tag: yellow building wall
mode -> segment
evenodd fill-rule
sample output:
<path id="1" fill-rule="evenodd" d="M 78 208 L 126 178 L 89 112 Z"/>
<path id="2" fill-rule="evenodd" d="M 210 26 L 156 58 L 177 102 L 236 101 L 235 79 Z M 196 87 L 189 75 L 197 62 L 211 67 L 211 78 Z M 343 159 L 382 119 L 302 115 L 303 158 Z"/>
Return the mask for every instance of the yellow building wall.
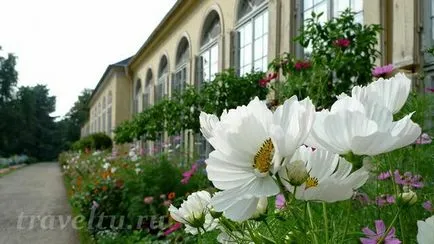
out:
<path id="1" fill-rule="evenodd" d="M 121 122 L 130 118 L 130 108 L 129 104 L 130 96 L 129 90 L 131 85 L 124 73 L 124 68 L 120 67 L 112 67 L 93 97 L 90 103 L 90 115 L 89 119 L 90 133 L 102 132 L 107 133 L 108 119 L 111 119 L 111 128 L 112 130 Z M 111 118 L 108 118 L 107 113 L 109 107 L 108 100 L 110 91 L 112 95 L 112 101 L 111 105 L 112 109 L 112 114 Z M 102 116 L 104 113 L 106 118 L 105 123 L 106 123 L 105 128 L 102 124 L 98 129 L 98 120 L 100 115 Z M 102 109 L 103 106 L 101 104 L 101 110 L 98 114 L 98 107 L 100 103 L 103 104 L 104 96 L 106 100 L 106 108 Z M 109 136 L 114 136 L 111 132 Z M 101 125 L 103 121 L 101 117 Z"/>

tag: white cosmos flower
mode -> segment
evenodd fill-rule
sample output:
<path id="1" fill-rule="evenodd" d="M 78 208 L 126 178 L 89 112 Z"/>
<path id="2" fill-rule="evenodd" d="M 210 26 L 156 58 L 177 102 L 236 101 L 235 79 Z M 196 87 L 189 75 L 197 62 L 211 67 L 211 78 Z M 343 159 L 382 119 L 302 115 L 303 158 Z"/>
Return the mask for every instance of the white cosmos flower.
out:
<path id="1" fill-rule="evenodd" d="M 110 164 L 110 162 L 109 164 L 108 162 L 104 164 L 103 167 L 106 171 L 111 165 Z"/>
<path id="2" fill-rule="evenodd" d="M 426 221 L 417 221 L 418 231 L 417 236 L 417 240 L 419 244 L 432 244 L 434 240 L 434 215 L 424 220 Z"/>
<path id="3" fill-rule="evenodd" d="M 242 106 L 230 110 L 222 115 L 219 121 L 212 123 L 201 123 L 202 130 L 212 131 L 212 135 L 208 140 L 215 149 L 206 161 L 208 178 L 212 181 L 215 187 L 224 191 L 215 195 L 212 200 L 212 204 L 217 211 L 223 212 L 226 217 L 235 220 L 244 220 L 250 218 L 255 211 L 260 198 L 275 195 L 279 192 L 279 188 L 273 178 L 272 173 L 276 172 L 280 165 L 281 158 L 291 156 L 299 146 L 303 144 L 308 134 L 314 118 L 314 108 L 309 98 L 299 102 L 294 96 L 277 109 L 274 114 L 267 107 L 264 102 L 256 98 L 246 106 Z"/>
<path id="4" fill-rule="evenodd" d="M 187 200 L 184 200 L 179 209 L 178 209 L 172 205 L 169 207 L 169 211 L 172 218 L 177 221 L 186 225 L 185 231 L 194 235 L 198 233 L 198 228 L 208 231 L 215 229 L 218 223 L 217 220 L 212 217 L 209 211 L 209 207 L 211 196 L 207 191 L 199 191 L 193 193 L 187 197 Z"/>
<path id="5" fill-rule="evenodd" d="M 313 150 L 305 146 L 301 146 L 290 160 L 279 170 L 279 174 L 285 187 L 293 194 L 295 189 L 295 197 L 300 200 L 315 200 L 329 202 L 343 201 L 351 198 L 355 190 L 365 184 L 369 176 L 369 172 L 363 167 L 351 173 L 352 168 L 352 164 L 348 162 L 343 158 L 336 154 L 320 149 Z M 289 176 L 291 172 L 287 169 L 293 169 L 291 165 L 298 162 L 304 162 L 297 167 L 304 167 L 301 169 L 295 170 L 301 173 L 308 172 L 303 183 L 296 188 L 289 183 L 291 180 Z"/>
<path id="6" fill-rule="evenodd" d="M 364 87 L 356 86 L 352 89 L 352 96 L 360 101 L 364 104 L 371 103 L 375 103 L 385 107 L 394 114 L 398 112 L 404 105 L 409 95 L 411 88 L 411 80 L 402 73 L 398 73 L 393 77 L 389 79 L 385 79 L 381 78 L 371 83 Z"/>
<path id="7" fill-rule="evenodd" d="M 326 110 L 317 113 L 313 127 L 309 136 L 306 141 L 306 144 L 315 148 L 322 148 L 335 153 L 344 154 L 351 152 L 358 155 L 376 155 L 394 150 L 408 145 L 415 141 L 421 133 L 421 128 L 410 119 L 412 114 L 410 114 L 398 121 L 393 121 L 393 117 L 392 112 L 380 105 L 369 102 L 362 104 L 359 100 L 347 96 L 336 101 L 332 106 L 330 111 Z"/>

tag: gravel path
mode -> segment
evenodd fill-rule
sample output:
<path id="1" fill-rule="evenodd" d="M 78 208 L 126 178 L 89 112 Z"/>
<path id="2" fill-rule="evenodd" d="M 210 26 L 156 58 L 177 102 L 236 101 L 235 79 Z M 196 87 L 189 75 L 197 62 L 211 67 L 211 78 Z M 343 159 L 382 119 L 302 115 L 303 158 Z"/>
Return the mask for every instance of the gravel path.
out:
<path id="1" fill-rule="evenodd" d="M 74 223 L 70 218 L 70 208 L 68 204 L 62 177 L 58 163 L 40 163 L 25 167 L 0 178 L 0 244 L 74 244 L 78 243 L 76 233 L 72 227 Z"/>

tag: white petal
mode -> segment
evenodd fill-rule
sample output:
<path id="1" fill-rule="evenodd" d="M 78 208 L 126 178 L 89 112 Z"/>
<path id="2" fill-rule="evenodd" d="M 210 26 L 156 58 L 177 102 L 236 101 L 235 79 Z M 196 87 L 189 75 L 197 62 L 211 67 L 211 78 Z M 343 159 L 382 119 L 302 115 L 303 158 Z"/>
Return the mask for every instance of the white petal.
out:
<path id="1" fill-rule="evenodd" d="M 417 236 L 417 240 L 419 244 L 432 244 L 432 243 L 434 239 L 434 216 L 432 216 L 430 217 L 424 221 L 417 221 L 418 231 Z"/>
<path id="2" fill-rule="evenodd" d="M 201 112 L 199 117 L 200 123 L 200 129 L 204 137 L 208 140 L 213 136 L 213 130 L 215 126 L 219 121 L 219 120 L 216 116 L 212 114 L 208 114 L 204 112 Z"/>
<path id="3" fill-rule="evenodd" d="M 402 108 L 406 101 L 410 92 L 411 86 L 411 80 L 402 73 L 399 73 L 393 77 L 389 79 L 383 79 L 381 78 L 365 87 L 354 87 L 352 91 L 352 96 L 356 98 L 365 104 L 368 101 L 373 101 L 384 106 L 391 112 L 394 114 L 398 112 Z"/>
<path id="4" fill-rule="evenodd" d="M 283 135 L 280 137 L 276 146 L 279 154 L 283 157 L 288 157 L 292 155 L 298 147 L 304 143 L 309 134 L 315 118 L 315 110 L 314 106 L 309 98 L 307 98 L 299 102 L 296 96 L 294 96 L 289 99 L 281 106 L 279 106 L 273 116 L 273 123 L 276 125 L 280 125 Z M 275 133 L 278 130 L 274 130 Z"/>

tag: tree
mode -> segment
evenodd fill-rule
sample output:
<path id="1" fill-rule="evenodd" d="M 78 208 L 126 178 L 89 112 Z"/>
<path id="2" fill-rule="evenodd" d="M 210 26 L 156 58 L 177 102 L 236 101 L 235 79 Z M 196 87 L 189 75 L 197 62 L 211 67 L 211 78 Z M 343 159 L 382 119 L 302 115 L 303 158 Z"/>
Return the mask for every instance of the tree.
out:
<path id="1" fill-rule="evenodd" d="M 15 88 L 17 84 L 18 74 L 16 70 L 15 71 L 16 61 L 16 57 L 12 54 L 9 53 L 7 57 L 7 58 L 0 56 L 0 106 L 4 105 L 5 102 L 12 99 L 13 89 L 14 88 Z M 0 45 L 0 47 L 0 52 L 2 49 Z"/>

